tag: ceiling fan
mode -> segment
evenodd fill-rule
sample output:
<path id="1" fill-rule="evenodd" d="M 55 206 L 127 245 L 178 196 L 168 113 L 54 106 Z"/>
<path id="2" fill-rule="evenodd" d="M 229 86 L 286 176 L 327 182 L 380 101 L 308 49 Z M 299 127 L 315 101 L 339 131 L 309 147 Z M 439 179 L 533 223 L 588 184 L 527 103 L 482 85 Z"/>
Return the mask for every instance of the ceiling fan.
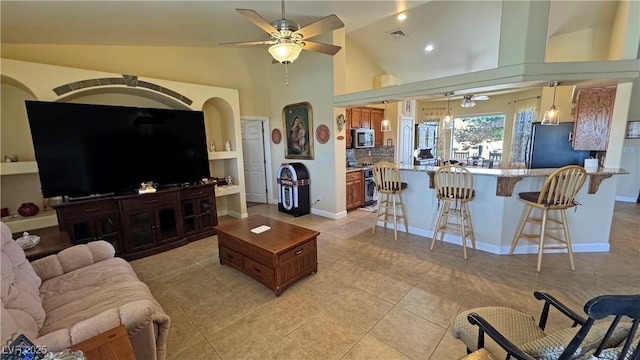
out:
<path id="1" fill-rule="evenodd" d="M 269 23 L 255 11 L 251 9 L 237 9 L 235 10 L 249 19 L 249 20 L 269 34 L 270 40 L 240 42 L 222 43 L 218 45 L 233 46 L 243 46 L 270 45 L 268 50 L 276 62 L 287 65 L 295 61 L 302 49 L 334 56 L 342 47 L 333 45 L 310 41 L 306 39 L 316 36 L 322 33 L 339 29 L 344 27 L 344 23 L 334 14 L 322 18 L 302 28 L 295 22 L 286 18 L 284 0 L 282 0 L 282 18 Z"/>
<path id="2" fill-rule="evenodd" d="M 489 100 L 489 97 L 485 95 L 480 95 L 466 94 L 468 95 L 464 95 L 460 105 L 464 108 L 468 108 L 473 107 L 476 105 L 475 101 L 484 101 Z"/>

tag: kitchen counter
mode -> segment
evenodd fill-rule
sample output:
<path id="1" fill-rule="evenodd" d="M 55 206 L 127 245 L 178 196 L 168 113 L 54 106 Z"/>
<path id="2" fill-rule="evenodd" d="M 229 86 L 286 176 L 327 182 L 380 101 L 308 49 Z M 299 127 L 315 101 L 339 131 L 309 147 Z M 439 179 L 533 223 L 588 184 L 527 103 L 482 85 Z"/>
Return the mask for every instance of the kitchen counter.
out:
<path id="1" fill-rule="evenodd" d="M 546 178 L 554 169 L 495 169 L 468 167 L 474 178 L 475 199 L 469 203 L 475 236 L 477 249 L 496 254 L 508 254 L 511 242 L 526 208 L 523 202 L 519 201 L 517 193 L 540 190 Z M 574 252 L 609 252 L 609 237 L 614 207 L 617 176 L 629 173 L 624 169 L 606 168 L 588 171 L 589 179 L 578 193 L 575 200 L 581 204 L 567 212 Z M 438 203 L 433 186 L 432 176 L 438 168 L 433 166 L 400 166 L 402 181 L 407 183 L 408 187 L 403 196 L 407 212 L 408 232 L 425 237 L 425 249 L 427 249 L 437 219 Z M 520 242 L 516 248 L 516 253 L 536 253 L 537 247 L 534 243 Z M 461 240 L 458 236 L 446 234 L 443 241 L 461 245 Z M 398 224 L 399 229 L 403 229 L 405 224 Z M 378 222 L 378 226 L 384 226 L 384 222 Z"/>
<path id="2" fill-rule="evenodd" d="M 347 173 L 351 172 L 360 171 L 367 169 L 371 169 L 373 167 L 371 166 L 360 166 L 356 167 L 346 167 L 346 171 Z"/>
<path id="3" fill-rule="evenodd" d="M 490 176 L 497 177 L 496 196 L 512 196 L 514 186 L 519 181 L 526 177 L 543 177 L 547 176 L 557 169 L 553 168 L 533 169 L 492 169 L 481 167 L 474 167 L 470 166 L 466 167 L 473 175 L 480 176 Z M 588 190 L 589 195 L 597 192 L 601 181 L 614 175 L 630 174 L 627 170 L 620 168 L 603 168 L 591 169 L 587 168 L 587 174 L 589 175 Z M 437 166 L 420 166 L 400 165 L 399 170 L 427 172 L 430 178 L 429 188 L 434 189 L 433 176 L 438 168 Z"/>

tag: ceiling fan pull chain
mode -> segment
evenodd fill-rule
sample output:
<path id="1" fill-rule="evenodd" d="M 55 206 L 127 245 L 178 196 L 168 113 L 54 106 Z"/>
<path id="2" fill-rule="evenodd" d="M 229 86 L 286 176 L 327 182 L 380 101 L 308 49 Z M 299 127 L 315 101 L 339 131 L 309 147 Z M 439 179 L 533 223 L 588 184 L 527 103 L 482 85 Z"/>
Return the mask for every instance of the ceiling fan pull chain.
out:
<path id="1" fill-rule="evenodd" d="M 288 86 L 289 85 L 288 76 L 288 64 L 284 64 L 285 70 L 285 86 Z"/>

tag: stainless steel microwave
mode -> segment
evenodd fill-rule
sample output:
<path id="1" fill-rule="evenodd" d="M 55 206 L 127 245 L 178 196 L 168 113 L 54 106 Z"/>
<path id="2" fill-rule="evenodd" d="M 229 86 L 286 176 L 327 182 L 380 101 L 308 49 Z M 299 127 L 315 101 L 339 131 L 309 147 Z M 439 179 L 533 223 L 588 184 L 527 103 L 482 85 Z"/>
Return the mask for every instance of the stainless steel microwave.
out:
<path id="1" fill-rule="evenodd" d="M 357 128 L 351 129 L 352 147 L 355 148 L 366 148 L 375 146 L 375 134 L 374 130 L 365 128 Z"/>

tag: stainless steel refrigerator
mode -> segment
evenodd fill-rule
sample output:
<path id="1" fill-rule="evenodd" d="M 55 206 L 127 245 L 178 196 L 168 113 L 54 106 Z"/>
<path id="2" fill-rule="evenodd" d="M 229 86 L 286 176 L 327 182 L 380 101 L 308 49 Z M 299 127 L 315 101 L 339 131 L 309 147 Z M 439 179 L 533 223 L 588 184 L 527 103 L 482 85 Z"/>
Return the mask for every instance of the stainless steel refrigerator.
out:
<path id="1" fill-rule="evenodd" d="M 572 148 L 572 142 L 573 122 L 565 122 L 558 125 L 542 125 L 538 122 L 533 124 L 532 132 L 527 154 L 527 168 L 531 169 L 542 168 L 557 168 L 569 165 L 584 165 L 584 160 L 590 156 L 590 151 L 577 151 Z"/>

